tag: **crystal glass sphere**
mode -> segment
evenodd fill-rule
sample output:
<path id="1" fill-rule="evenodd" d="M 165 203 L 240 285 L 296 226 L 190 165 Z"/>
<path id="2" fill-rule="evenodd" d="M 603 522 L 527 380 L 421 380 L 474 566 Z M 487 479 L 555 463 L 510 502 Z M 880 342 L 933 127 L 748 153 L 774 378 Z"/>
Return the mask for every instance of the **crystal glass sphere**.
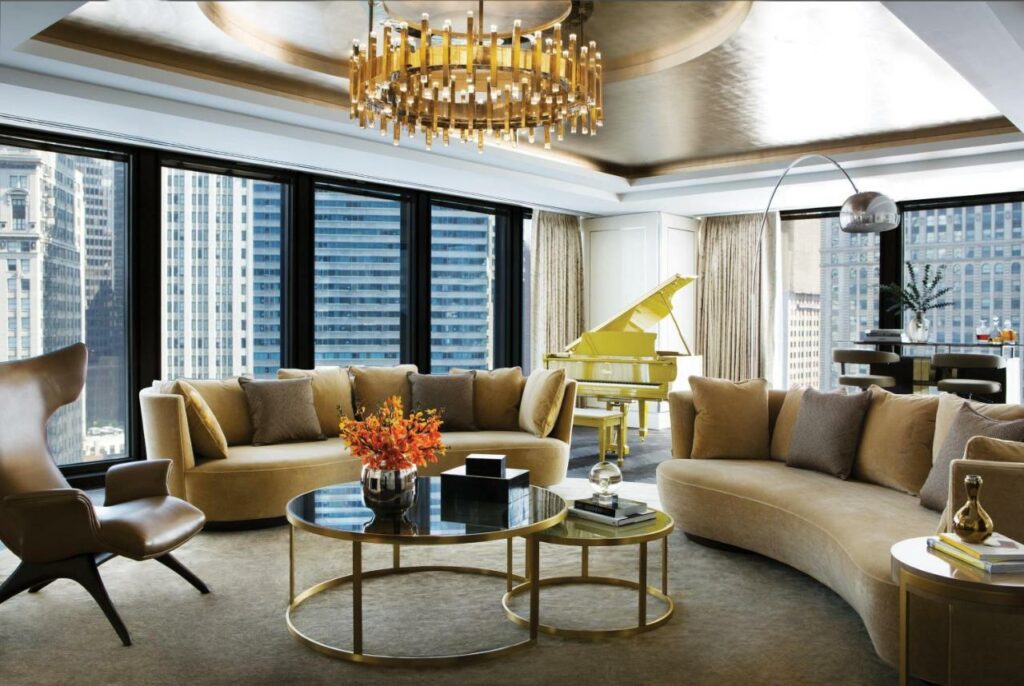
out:
<path id="1" fill-rule="evenodd" d="M 597 463 L 591 470 L 589 476 L 589 480 L 591 487 L 595 494 L 599 499 L 610 499 L 620 486 L 622 481 L 622 475 L 621 471 L 615 463 L 606 461 Z"/>

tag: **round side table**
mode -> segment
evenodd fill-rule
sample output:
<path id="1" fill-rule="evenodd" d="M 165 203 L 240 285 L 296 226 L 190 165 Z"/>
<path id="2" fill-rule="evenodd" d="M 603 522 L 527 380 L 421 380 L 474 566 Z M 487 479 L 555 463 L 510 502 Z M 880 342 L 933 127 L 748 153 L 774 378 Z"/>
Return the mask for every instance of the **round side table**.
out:
<path id="1" fill-rule="evenodd" d="M 909 677 L 910 649 L 908 638 L 910 633 L 909 598 L 911 594 L 947 605 L 950 638 L 949 646 L 955 645 L 954 637 L 956 608 L 966 605 L 984 607 L 985 611 L 1019 614 L 1024 614 L 1024 574 L 991 574 L 945 557 L 928 549 L 927 544 L 928 536 L 899 541 L 891 547 L 892 573 L 893 579 L 898 582 L 900 595 L 899 668 L 899 684 L 905 686 Z M 946 684 L 955 683 L 952 654 L 947 654 L 946 665 L 947 675 Z"/>
<path id="2" fill-rule="evenodd" d="M 522 626 L 528 626 L 528 620 L 511 609 L 509 602 L 514 596 L 543 587 L 576 584 L 593 584 L 631 588 L 638 591 L 638 619 L 635 625 L 626 627 L 595 629 L 577 629 L 539 623 L 539 630 L 544 633 L 574 638 L 596 638 L 633 635 L 656 628 L 667 622 L 674 612 L 674 602 L 668 594 L 668 537 L 674 528 L 674 519 L 666 513 L 657 510 L 655 520 L 620 528 L 574 517 L 567 518 L 559 524 L 537 534 L 540 542 L 558 545 L 575 546 L 581 548 L 581 573 L 577 576 L 563 576 L 533 579 L 528 577 L 524 582 L 510 589 L 502 600 L 506 615 L 510 620 Z M 638 581 L 614 577 L 592 576 L 589 572 L 589 548 L 594 547 L 633 545 L 639 546 Z M 647 543 L 661 539 L 661 589 L 648 585 L 647 576 L 648 554 Z M 652 620 L 647 620 L 647 601 L 648 595 L 667 604 L 667 610 Z"/>

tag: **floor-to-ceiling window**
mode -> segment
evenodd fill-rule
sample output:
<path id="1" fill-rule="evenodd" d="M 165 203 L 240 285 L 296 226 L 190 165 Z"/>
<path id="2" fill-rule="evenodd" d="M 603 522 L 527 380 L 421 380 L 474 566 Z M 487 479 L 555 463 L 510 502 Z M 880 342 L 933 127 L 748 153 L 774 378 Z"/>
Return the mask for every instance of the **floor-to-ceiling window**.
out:
<path id="1" fill-rule="evenodd" d="M 492 367 L 494 347 L 495 229 L 495 214 L 434 203 L 431 208 L 430 318 L 431 356 L 431 372 L 443 373 L 452 368 L 485 369 Z"/>
<path id="2" fill-rule="evenodd" d="M 878 306 L 880 249 L 879 234 L 850 234 L 840 231 L 837 216 L 790 218 L 782 222 L 781 240 L 782 250 L 781 301 L 777 309 L 781 318 L 781 345 L 776 348 L 783 353 L 782 365 L 784 385 L 806 384 L 825 389 L 833 388 L 839 372 L 831 362 L 831 349 L 848 346 L 861 337 L 864 330 L 878 327 L 879 316 Z"/>
<path id="3" fill-rule="evenodd" d="M 56 463 L 66 465 L 124 457 L 127 453 L 128 408 L 127 301 L 126 293 L 127 243 L 127 164 L 122 160 L 0 144 L 0 327 L 0 362 L 32 357 L 83 341 L 89 350 L 86 388 L 79 400 L 60 409 L 48 423 L 47 440 Z"/>
<path id="4" fill-rule="evenodd" d="M 932 340 L 941 343 L 967 343 L 975 341 L 977 326 L 1006 328 L 1007 321 L 1017 331 L 1023 319 L 1021 267 L 1024 262 L 1022 255 L 1022 212 L 1024 200 L 1014 200 L 942 207 L 909 208 L 903 215 L 904 256 L 920 274 L 926 264 L 943 271 L 943 284 L 953 289 L 944 297 L 953 305 L 929 313 Z"/>
<path id="5" fill-rule="evenodd" d="M 161 356 L 163 377 L 219 378 L 249 373 L 261 377 L 273 376 L 281 365 L 281 248 L 283 221 L 284 186 L 280 183 L 182 168 L 163 167 L 161 182 L 161 249 L 162 303 Z"/>
<path id="6" fill-rule="evenodd" d="M 315 361 L 317 365 L 392 365 L 401 361 L 401 346 L 404 292 L 402 238 L 402 201 L 397 195 L 377 194 L 355 194 L 319 185 L 315 192 L 315 207 L 314 295 Z"/>

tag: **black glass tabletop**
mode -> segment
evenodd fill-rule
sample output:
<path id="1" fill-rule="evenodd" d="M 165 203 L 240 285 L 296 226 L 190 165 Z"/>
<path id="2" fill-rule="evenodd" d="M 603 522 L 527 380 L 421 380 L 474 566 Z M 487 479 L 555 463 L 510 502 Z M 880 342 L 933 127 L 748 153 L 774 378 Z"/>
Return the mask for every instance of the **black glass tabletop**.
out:
<path id="1" fill-rule="evenodd" d="M 440 477 L 419 477 L 417 481 L 415 501 L 409 509 L 400 514 L 376 513 L 364 504 L 361 483 L 349 482 L 321 488 L 293 498 L 287 506 L 287 518 L 293 526 L 326 536 L 352 540 L 409 544 L 443 544 L 492 540 L 526 535 L 544 530 L 561 522 L 566 517 L 567 507 L 563 498 L 543 488 L 531 486 L 529 494 L 506 505 L 451 498 L 442 500 Z"/>

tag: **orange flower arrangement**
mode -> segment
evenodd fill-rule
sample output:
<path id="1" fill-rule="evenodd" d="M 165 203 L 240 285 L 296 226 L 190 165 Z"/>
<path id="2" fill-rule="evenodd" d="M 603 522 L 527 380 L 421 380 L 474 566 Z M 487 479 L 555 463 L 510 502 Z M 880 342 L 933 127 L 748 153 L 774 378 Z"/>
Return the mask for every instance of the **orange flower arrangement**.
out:
<path id="1" fill-rule="evenodd" d="M 340 436 L 348 445 L 353 453 L 368 468 L 384 470 L 402 470 L 413 466 L 422 467 L 435 462 L 446 452 L 446 446 L 442 443 L 440 429 L 442 421 L 436 410 L 418 411 L 405 415 L 401 397 L 393 396 L 385 401 L 379 410 L 360 421 L 344 417 L 340 418 Z"/>

